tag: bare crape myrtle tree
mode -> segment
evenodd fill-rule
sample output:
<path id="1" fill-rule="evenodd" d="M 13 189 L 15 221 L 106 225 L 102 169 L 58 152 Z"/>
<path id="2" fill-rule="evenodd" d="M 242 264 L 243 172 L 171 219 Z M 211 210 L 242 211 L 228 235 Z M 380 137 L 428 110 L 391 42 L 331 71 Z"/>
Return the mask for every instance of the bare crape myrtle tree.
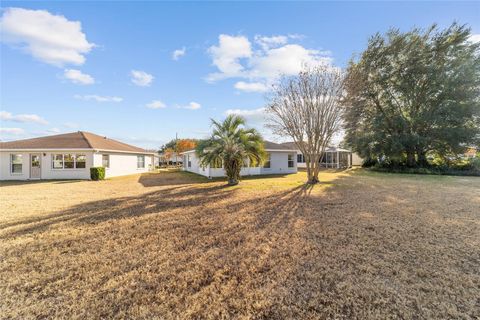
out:
<path id="1" fill-rule="evenodd" d="M 306 67 L 296 76 L 283 76 L 274 87 L 266 109 L 268 116 L 268 127 L 272 129 L 275 134 L 292 138 L 305 158 L 309 184 L 319 183 L 318 177 L 321 157 L 332 138 L 341 128 L 342 110 L 341 101 L 343 94 L 344 72 L 339 69 L 326 66 L 319 66 L 315 67 Z"/>

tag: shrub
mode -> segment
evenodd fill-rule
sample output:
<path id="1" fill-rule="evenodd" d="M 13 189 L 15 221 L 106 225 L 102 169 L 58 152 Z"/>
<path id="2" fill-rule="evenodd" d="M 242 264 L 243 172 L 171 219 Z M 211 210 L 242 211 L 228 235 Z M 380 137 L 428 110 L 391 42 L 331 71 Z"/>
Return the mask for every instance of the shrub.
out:
<path id="1" fill-rule="evenodd" d="M 468 176 L 480 176 L 480 170 L 473 169 L 469 166 L 455 167 L 442 166 L 420 167 L 408 167 L 404 166 L 390 167 L 383 167 L 378 165 L 370 168 L 368 170 L 380 172 L 391 173 L 419 174 L 438 175 Z"/>
<path id="2" fill-rule="evenodd" d="M 365 158 L 362 162 L 362 167 L 371 167 L 377 164 L 377 160 L 372 158 Z"/>
<path id="3" fill-rule="evenodd" d="M 91 167 L 90 170 L 90 175 L 91 179 L 96 181 L 105 179 L 105 168 L 103 167 Z"/>

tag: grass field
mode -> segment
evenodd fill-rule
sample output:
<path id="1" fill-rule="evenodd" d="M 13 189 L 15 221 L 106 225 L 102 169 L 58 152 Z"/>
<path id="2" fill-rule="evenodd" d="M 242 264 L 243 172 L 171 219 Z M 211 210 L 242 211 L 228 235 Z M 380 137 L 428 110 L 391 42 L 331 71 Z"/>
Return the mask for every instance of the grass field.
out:
<path id="1" fill-rule="evenodd" d="M 284 319 L 363 318 L 374 319 L 397 318 L 411 319 L 430 318 L 480 319 L 480 178 L 384 174 L 352 170 L 343 172 L 326 171 L 321 173 L 322 184 L 312 187 L 304 187 L 305 173 L 285 176 L 244 179 L 239 186 L 226 188 L 223 181 L 211 181 L 188 173 L 166 172 L 118 178 L 99 182 L 85 181 L 5 182 L 0 184 L 0 319 L 53 318 L 83 319 L 98 318 L 135 318 L 152 319 L 191 318 Z"/>

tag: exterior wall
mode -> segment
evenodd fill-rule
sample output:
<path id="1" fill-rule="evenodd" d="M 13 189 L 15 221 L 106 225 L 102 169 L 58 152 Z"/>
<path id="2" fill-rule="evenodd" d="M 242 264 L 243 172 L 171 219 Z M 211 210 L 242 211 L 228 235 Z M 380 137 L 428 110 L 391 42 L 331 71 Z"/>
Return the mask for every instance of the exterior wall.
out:
<path id="1" fill-rule="evenodd" d="M 69 151 L 62 150 L 60 151 L 51 151 L 47 152 L 31 151 L 23 151 L 19 152 L 13 151 L 0 151 L 0 180 L 26 180 L 30 179 L 30 154 L 40 154 L 41 158 L 41 179 L 90 179 L 90 173 L 89 169 L 92 165 L 93 161 L 93 151 L 83 151 L 73 150 Z M 86 155 L 86 168 L 76 169 L 52 169 L 52 154 L 81 154 Z M 11 173 L 10 162 L 10 154 L 22 154 L 22 174 L 15 174 Z"/>
<path id="2" fill-rule="evenodd" d="M 145 168 L 137 168 L 137 154 L 121 153 L 103 152 L 99 151 L 93 154 L 93 163 L 95 167 L 102 167 L 102 155 L 107 154 L 109 155 L 109 168 L 106 168 L 105 172 L 106 178 L 147 172 L 153 169 L 154 160 L 153 159 L 153 155 L 145 155 Z"/>
<path id="3" fill-rule="evenodd" d="M 93 151 L 65 150 L 43 152 L 35 151 L 0 151 L 0 180 L 30 180 L 30 154 L 40 154 L 41 158 L 41 179 L 90 179 L 90 168 L 93 166 L 102 166 L 102 154 L 110 154 L 110 168 L 106 169 L 106 177 L 112 177 L 140 173 L 146 172 L 152 169 L 153 159 L 153 155 L 145 155 L 145 168 L 137 169 L 137 154 L 115 153 L 108 152 L 102 153 L 94 153 Z M 86 156 L 86 167 L 77 169 L 53 169 L 52 164 L 52 154 L 81 154 Z M 10 154 L 22 154 L 22 174 L 15 174 L 11 173 Z"/>
<path id="4" fill-rule="evenodd" d="M 199 161 L 195 154 L 195 152 L 190 152 L 183 155 L 183 170 L 186 171 L 191 172 L 202 175 L 207 177 L 211 176 L 210 173 L 211 170 L 224 170 L 222 169 L 211 169 L 210 167 L 202 168 L 199 163 Z M 190 162 L 191 166 L 189 168 L 188 164 L 190 160 Z"/>
<path id="5" fill-rule="evenodd" d="M 284 174 L 297 173 L 297 166 L 296 151 L 273 151 L 269 152 L 271 157 L 270 160 L 271 163 L 270 168 L 256 167 L 243 167 L 241 170 L 241 176 L 255 175 Z M 204 168 L 199 167 L 199 162 L 194 152 L 184 154 L 183 170 L 199 174 L 208 177 L 221 177 L 225 176 L 224 168 L 211 168 L 208 166 Z M 288 153 L 293 155 L 294 164 L 292 168 L 288 168 Z M 188 157 L 190 155 L 191 167 L 188 167 Z"/>
<path id="6" fill-rule="evenodd" d="M 352 153 L 352 165 L 355 166 L 361 166 L 363 162 L 363 159 L 359 157 L 357 153 Z"/>

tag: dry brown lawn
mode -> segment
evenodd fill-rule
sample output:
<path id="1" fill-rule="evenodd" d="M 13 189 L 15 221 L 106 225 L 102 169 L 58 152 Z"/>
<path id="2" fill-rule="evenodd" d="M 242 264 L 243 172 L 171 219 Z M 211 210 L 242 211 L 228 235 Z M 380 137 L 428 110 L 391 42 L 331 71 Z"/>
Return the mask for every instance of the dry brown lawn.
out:
<path id="1" fill-rule="evenodd" d="M 311 188 L 304 187 L 305 174 L 244 180 L 238 187 L 225 187 L 222 181 L 210 181 L 187 173 L 169 172 L 132 176 L 99 182 L 83 181 L 52 181 L 32 183 L 9 182 L 0 184 L 0 318 L 8 319 L 55 318 L 78 319 L 122 318 L 159 319 L 225 318 L 244 319 L 322 319 L 326 318 L 363 319 L 422 319 L 426 318 L 471 319 L 480 318 L 480 178 L 381 174 L 357 170 L 344 172 L 325 171 L 321 174 L 322 184 Z"/>

